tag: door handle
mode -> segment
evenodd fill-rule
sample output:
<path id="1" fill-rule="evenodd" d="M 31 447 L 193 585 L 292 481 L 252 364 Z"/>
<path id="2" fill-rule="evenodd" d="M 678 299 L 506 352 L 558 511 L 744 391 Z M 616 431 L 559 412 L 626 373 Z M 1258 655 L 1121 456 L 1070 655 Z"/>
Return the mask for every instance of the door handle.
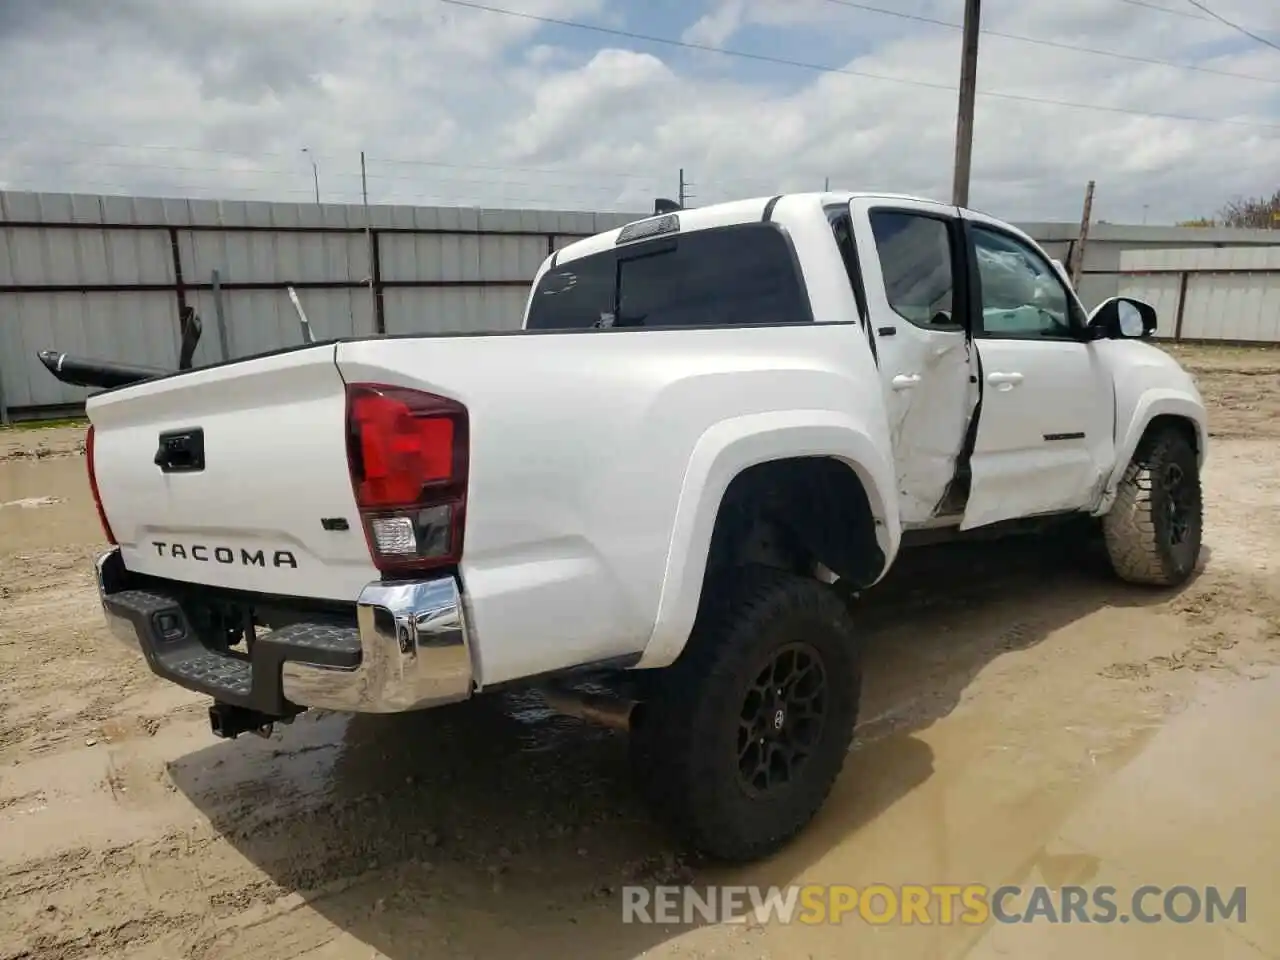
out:
<path id="1" fill-rule="evenodd" d="M 894 390 L 904 390 L 909 389 L 919 384 L 922 378 L 919 374 L 903 374 L 894 377 L 892 381 L 892 386 Z"/>
<path id="2" fill-rule="evenodd" d="M 193 429 L 172 431 L 161 433 L 153 462 L 165 473 L 188 472 L 202 472 L 205 468 L 204 430 L 198 427 Z"/>
<path id="3" fill-rule="evenodd" d="M 1022 383 L 1024 379 L 1022 373 L 1012 372 L 992 372 L 986 377 L 988 384 L 995 386 L 1002 391 L 1007 391 Z"/>

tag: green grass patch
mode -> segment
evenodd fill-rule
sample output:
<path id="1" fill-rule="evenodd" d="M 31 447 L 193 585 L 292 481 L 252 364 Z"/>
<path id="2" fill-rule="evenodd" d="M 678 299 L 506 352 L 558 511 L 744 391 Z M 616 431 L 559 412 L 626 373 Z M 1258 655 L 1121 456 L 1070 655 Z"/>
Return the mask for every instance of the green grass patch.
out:
<path id="1" fill-rule="evenodd" d="M 0 426 L 0 431 L 30 431 L 48 429 L 69 428 L 74 427 L 87 428 L 89 420 L 83 417 L 73 417 L 50 420 L 35 420 L 14 422 L 6 426 Z"/>

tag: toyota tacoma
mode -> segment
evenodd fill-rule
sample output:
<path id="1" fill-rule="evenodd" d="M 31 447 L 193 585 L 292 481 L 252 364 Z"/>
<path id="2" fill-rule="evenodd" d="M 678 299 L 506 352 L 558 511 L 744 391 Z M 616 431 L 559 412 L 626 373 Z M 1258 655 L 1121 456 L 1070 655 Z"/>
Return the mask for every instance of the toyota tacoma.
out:
<path id="1" fill-rule="evenodd" d="M 825 193 L 762 198 L 667 212 L 571 244 L 546 258 L 533 281 L 519 332 L 391 336 L 321 342 L 177 373 L 143 371 L 87 400 L 89 482 L 110 549 L 96 565 L 108 625 L 164 679 L 210 697 L 214 733 L 263 732 L 309 708 L 354 712 L 418 711 L 519 685 L 542 688 L 556 708 L 629 728 L 638 786 L 691 846 L 722 860 L 752 860 L 776 850 L 801 830 L 824 802 L 852 743 L 861 685 L 859 627 L 847 599 L 882 580 L 901 550 L 919 541 L 1081 523 L 1095 531 L 1118 577 L 1136 584 L 1178 586 L 1194 571 L 1200 553 L 1206 412 L 1191 376 L 1151 342 L 1158 319 L 1148 303 L 1117 296 L 1086 312 L 1061 266 L 1019 229 L 974 211 L 908 196 Z"/>

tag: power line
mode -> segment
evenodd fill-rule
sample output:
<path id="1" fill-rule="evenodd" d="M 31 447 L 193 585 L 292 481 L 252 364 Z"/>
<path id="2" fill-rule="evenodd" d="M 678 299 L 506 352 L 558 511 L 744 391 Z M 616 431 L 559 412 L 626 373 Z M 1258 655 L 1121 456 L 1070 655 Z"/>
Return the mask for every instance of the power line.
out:
<path id="1" fill-rule="evenodd" d="M 597 192 L 619 192 L 625 189 L 650 190 L 650 184 L 619 184 L 615 186 L 584 184 L 583 179 L 590 178 L 651 181 L 653 187 L 666 178 L 654 175 L 608 173 L 568 168 L 538 168 L 536 173 L 575 178 L 571 180 L 522 180 L 506 177 L 495 179 L 409 175 L 372 172 L 365 174 L 370 181 L 442 185 L 450 184 L 472 187 L 517 185 L 544 188 L 560 187 Z M 143 160 L 88 160 L 61 158 L 41 158 L 35 161 L 11 160 L 14 176 L 26 177 L 33 166 L 42 169 L 55 167 L 116 168 L 120 169 L 188 173 L 215 173 L 237 181 L 247 176 L 293 178 L 305 175 L 306 170 L 258 166 L 190 166 Z M 423 165 L 451 170 L 472 169 L 502 172 L 509 170 L 535 172 L 535 168 L 489 166 L 403 159 L 378 158 L 367 156 L 367 162 L 400 165 Z M 778 179 L 732 177 L 718 184 L 750 185 L 767 190 L 777 187 Z M 354 180 L 362 175 L 356 170 L 326 167 L 323 172 L 325 180 Z M 271 188 L 231 186 L 232 189 L 259 191 Z M 803 181 L 807 174 L 781 174 Z M 111 182 L 103 182 L 110 186 L 118 186 Z"/>
<path id="2" fill-rule="evenodd" d="M 15 166 L 21 168 L 35 166 L 42 168 L 57 166 L 136 169 L 185 172 L 201 172 L 222 174 L 223 178 L 238 179 L 247 175 L 289 178 L 300 175 L 300 171 L 280 168 L 240 167 L 183 166 L 143 161 L 105 161 L 97 160 L 41 159 L 33 163 L 16 161 Z M 427 177 L 390 174 L 367 173 L 368 180 L 410 182 L 419 183 L 426 179 L 435 184 L 458 184 L 476 186 L 494 185 L 503 186 L 510 185 L 544 187 L 562 187 L 600 192 L 617 192 L 619 187 L 583 184 L 581 179 L 585 174 L 578 174 L 579 179 L 572 181 L 561 180 L 553 181 L 504 178 L 497 180 L 493 179 L 431 176 Z M 325 168 L 324 173 L 325 180 L 342 179 L 357 179 L 363 177 L 360 172 Z"/>
<path id="3" fill-rule="evenodd" d="M 775 56 L 725 48 L 689 41 L 679 40 L 489 6 L 470 0 L 435 0 L 444 4 L 531 21 L 701 52 L 711 53 L 825 73 L 842 75 L 955 93 L 957 88 L 948 84 L 902 78 L 839 67 L 827 66 Z M 980 97 L 1141 117 L 1280 130 L 1280 123 L 1268 123 L 1230 118 L 1218 118 L 1139 110 L 993 91 L 977 91 Z"/>
<path id="4" fill-rule="evenodd" d="M 1253 32 L 1219 14 L 1198 0 L 1187 0 L 1194 6 L 1216 20 L 1238 32 L 1264 45 L 1280 51 L 1280 45 Z"/>
<path id="5" fill-rule="evenodd" d="M 1261 37 L 1255 36 L 1252 31 L 1258 28 L 1247 28 L 1233 21 L 1229 21 L 1204 5 L 1193 0 L 1188 0 L 1199 9 L 1204 11 L 1209 15 L 1168 7 L 1154 3 L 1149 0 L 1118 0 L 1123 3 L 1168 15 L 1205 23 L 1219 23 L 1232 29 L 1241 31 L 1256 40 L 1270 46 L 1276 46 L 1273 42 Z"/>
<path id="6" fill-rule="evenodd" d="M 465 170 L 482 170 L 506 173 L 511 172 L 556 175 L 583 176 L 623 180 L 643 180 L 657 183 L 665 178 L 654 174 L 573 168 L 542 168 L 471 163 L 454 163 L 430 160 L 368 156 L 368 162 Z M 173 145 L 108 142 L 69 138 L 41 138 L 41 146 L 62 144 L 119 150 L 178 152 L 215 155 L 242 158 L 274 158 L 295 159 L 293 154 L 263 151 L 251 153 L 222 148 L 188 147 Z M 170 169 L 206 170 L 221 172 L 259 171 L 293 174 L 295 170 L 265 170 L 261 168 L 226 167 L 210 168 L 180 167 L 174 166 Z M 30 144 L 30 135 L 0 134 L 0 141 L 17 141 Z M 340 154 L 316 151 L 315 156 L 324 159 L 350 159 Z M 81 163 L 90 161 L 46 160 L 42 158 L 38 163 Z M 147 161 L 135 161 L 142 165 L 157 167 L 168 166 Z M 122 165 L 121 163 L 93 160 L 94 165 Z M 338 176 L 359 176 L 359 173 L 339 173 Z"/>
<path id="7" fill-rule="evenodd" d="M 287 197 L 305 197 L 308 205 L 312 204 L 313 188 L 209 186 L 180 183 L 171 183 L 139 189 L 139 185 L 100 180 L 76 180 L 71 188 L 62 187 L 52 190 L 37 180 L 0 180 L 0 190 L 61 193 L 91 192 L 99 195 L 234 202 L 245 200 L 244 194 L 267 200 L 276 199 L 282 202 L 305 202 Z M 547 201 L 545 193 L 533 196 L 520 196 L 501 190 L 493 200 L 462 199 L 459 194 L 428 194 L 396 190 L 376 202 L 385 205 L 412 203 L 445 206 L 476 206 L 494 203 L 518 203 L 524 205 L 542 205 L 552 209 L 564 209 L 554 200 Z M 324 191 L 322 198 L 323 203 L 361 204 L 364 197 L 357 191 Z M 605 206 L 617 206 L 616 202 Z"/>
<path id="8" fill-rule="evenodd" d="M 1280 78 L 1270 78 L 1238 73 L 1190 64 L 1099 49 L 984 28 L 978 31 L 985 35 L 1032 45 L 1144 64 L 1215 75 L 1231 78 L 1280 85 Z M 955 30 L 963 30 L 963 24 L 916 14 L 907 13 L 847 0 L 825 0 L 829 4 L 942 27 Z"/>
<path id="9" fill-rule="evenodd" d="M 313 196 L 313 188 L 289 187 L 289 180 L 305 176 L 306 171 L 271 168 L 226 168 L 207 166 L 185 166 L 141 161 L 135 162 L 95 161 L 87 163 L 56 159 L 40 162 L 40 170 L 27 169 L 29 165 L 19 164 L 7 178 L 0 175 L 0 189 L 18 189 L 66 193 L 92 186 L 114 189 L 126 194 L 137 189 L 138 183 L 127 184 L 91 176 L 87 179 L 77 175 L 68 181 L 69 186 L 54 188 L 40 185 L 40 172 L 56 166 L 82 166 L 95 171 L 102 168 L 180 173 L 214 173 L 223 175 L 217 185 L 200 184 L 188 178 L 146 177 L 151 189 L 212 193 L 214 199 L 234 199 L 228 194 L 285 195 Z M 451 188 L 452 198 L 433 193 L 427 200 L 456 199 L 456 195 L 492 193 L 495 187 L 502 196 L 512 193 L 510 187 L 558 188 L 575 193 L 621 194 L 626 190 L 652 191 L 648 186 L 634 185 L 619 187 L 585 184 L 581 180 L 541 181 L 503 179 L 429 178 L 369 173 L 368 180 L 385 184 L 376 202 L 387 203 L 406 194 L 402 183 L 433 188 Z M 729 176 L 711 181 L 700 181 L 700 185 L 730 195 L 780 192 L 784 183 L 812 180 L 810 173 L 782 171 L 773 177 L 747 177 Z M 340 199 L 355 202 L 363 198 L 353 187 L 324 190 L 324 200 L 331 202 Z M 322 172 L 324 181 L 353 180 L 361 175 L 357 172 L 327 169 Z M 246 175 L 277 178 L 280 182 L 275 186 L 242 182 Z M 685 180 L 686 196 L 692 198 L 692 181 Z M 425 196 L 412 191 L 412 196 Z"/>
<path id="10" fill-rule="evenodd" d="M 400 165 L 409 165 L 486 170 L 505 172 L 522 172 L 557 175 L 562 174 L 570 174 L 607 177 L 621 179 L 638 179 L 658 182 L 662 177 L 650 174 L 579 170 L 562 168 L 553 169 L 512 166 L 499 166 L 479 164 L 454 164 L 437 161 L 378 157 L 369 156 L 370 162 L 379 162 Z"/>
<path id="11" fill-rule="evenodd" d="M 166 185 L 168 189 L 185 192 L 192 191 L 222 191 L 222 193 L 207 199 L 230 199 L 224 195 L 228 189 L 234 192 L 277 195 L 283 194 L 312 196 L 312 188 L 300 189 L 293 189 L 282 187 L 265 188 L 261 187 L 208 187 L 186 184 Z M 52 190 L 39 186 L 36 180 L 18 181 L 0 179 L 0 190 L 19 190 L 37 192 L 74 193 L 79 191 L 64 189 Z M 143 196 L 137 192 L 137 184 L 124 184 L 116 182 L 90 179 L 74 181 L 77 187 L 94 186 L 122 191 L 120 195 Z M 184 197 L 181 199 L 204 199 L 197 197 Z"/>
<path id="12" fill-rule="evenodd" d="M 1152 3 L 1145 0 L 1120 0 L 1120 2 L 1170 15 L 1205 22 L 1211 19 L 1191 12 L 1174 9 Z"/>
<path id="13" fill-rule="evenodd" d="M 108 142 L 61 137 L 57 138 L 41 138 L 41 143 L 62 143 L 101 148 L 212 154 L 238 157 L 249 156 L 247 152 L 230 149 L 206 147 L 190 147 L 174 145 Z M 0 134 L 0 140 L 30 142 L 32 137 L 28 134 Z M 257 151 L 254 156 L 295 159 L 295 154 L 263 151 Z M 316 153 L 318 157 L 335 156 L 331 154 Z"/>

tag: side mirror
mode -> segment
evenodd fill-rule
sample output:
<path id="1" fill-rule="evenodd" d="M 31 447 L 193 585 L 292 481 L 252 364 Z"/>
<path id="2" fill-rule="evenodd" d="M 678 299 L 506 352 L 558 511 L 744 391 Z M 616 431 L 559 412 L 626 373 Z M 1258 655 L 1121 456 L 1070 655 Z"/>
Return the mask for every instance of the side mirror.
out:
<path id="1" fill-rule="evenodd" d="M 1125 297 L 1115 297 L 1105 301 L 1092 312 L 1089 321 L 1089 328 L 1094 339 L 1134 339 L 1150 337 L 1155 333 L 1158 322 L 1156 311 L 1151 305 L 1136 299 Z"/>

